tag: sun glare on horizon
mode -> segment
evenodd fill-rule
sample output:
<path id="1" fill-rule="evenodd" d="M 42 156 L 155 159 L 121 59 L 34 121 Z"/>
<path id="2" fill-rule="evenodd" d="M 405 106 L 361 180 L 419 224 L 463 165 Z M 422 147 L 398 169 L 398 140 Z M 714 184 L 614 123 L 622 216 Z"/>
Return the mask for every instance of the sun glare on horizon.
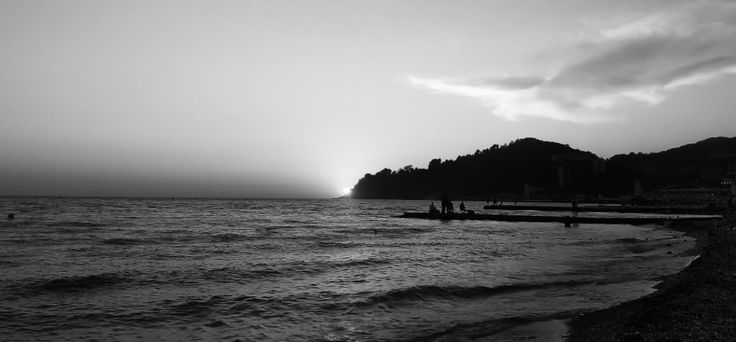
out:
<path id="1" fill-rule="evenodd" d="M 343 196 L 349 196 L 351 193 L 352 189 L 350 187 L 346 187 L 342 189 L 341 192 Z"/>

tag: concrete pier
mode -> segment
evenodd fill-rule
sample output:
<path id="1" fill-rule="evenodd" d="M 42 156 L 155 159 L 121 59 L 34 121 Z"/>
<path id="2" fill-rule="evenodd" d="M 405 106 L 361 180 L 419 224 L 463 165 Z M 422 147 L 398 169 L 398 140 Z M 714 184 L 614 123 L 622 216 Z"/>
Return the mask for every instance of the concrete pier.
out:
<path id="1" fill-rule="evenodd" d="M 668 221 L 707 220 L 722 219 L 721 215 L 706 215 L 675 217 L 579 217 L 575 217 L 563 215 L 513 215 L 491 214 L 448 213 L 446 214 L 431 214 L 424 212 L 404 212 L 402 215 L 396 216 L 402 218 L 428 219 L 445 220 L 485 220 L 515 222 L 555 222 L 564 223 L 564 225 L 585 223 L 594 224 L 630 224 L 634 225 L 653 224 L 663 224 Z"/>

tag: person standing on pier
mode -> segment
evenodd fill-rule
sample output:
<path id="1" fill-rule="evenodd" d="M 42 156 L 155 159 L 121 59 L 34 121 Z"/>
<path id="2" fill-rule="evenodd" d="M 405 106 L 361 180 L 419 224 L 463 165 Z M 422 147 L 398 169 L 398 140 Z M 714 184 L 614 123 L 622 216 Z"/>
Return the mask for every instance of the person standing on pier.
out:
<path id="1" fill-rule="evenodd" d="M 448 195 L 446 194 L 444 194 L 441 203 L 441 213 L 443 214 L 447 213 L 451 211 L 451 209 L 450 209 L 452 205 Z"/>

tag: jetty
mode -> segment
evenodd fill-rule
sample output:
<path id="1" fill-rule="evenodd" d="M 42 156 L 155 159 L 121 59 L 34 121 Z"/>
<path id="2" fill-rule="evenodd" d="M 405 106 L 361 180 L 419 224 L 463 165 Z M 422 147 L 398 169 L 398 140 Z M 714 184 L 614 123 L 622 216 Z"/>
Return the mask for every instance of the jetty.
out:
<path id="1" fill-rule="evenodd" d="M 558 222 L 566 225 L 575 224 L 629 224 L 633 225 L 656 224 L 663 224 L 670 221 L 691 221 L 712 220 L 721 219 L 722 215 L 696 215 L 688 216 L 634 217 L 630 216 L 610 217 L 587 217 L 563 215 L 532 215 L 488 214 L 466 213 L 440 213 L 432 214 L 425 212 L 405 212 L 398 218 L 430 219 L 433 220 L 482 220 L 495 221 L 518 222 Z"/>
<path id="2" fill-rule="evenodd" d="M 663 214 L 709 215 L 718 214 L 723 212 L 725 208 L 721 208 L 710 206 L 633 206 L 611 205 L 577 205 L 576 212 L 601 212 L 624 213 L 640 213 Z M 489 210 L 523 210 L 546 211 L 569 211 L 573 210 L 571 205 L 544 205 L 522 204 L 518 205 L 498 204 L 483 205 L 483 208 Z"/>

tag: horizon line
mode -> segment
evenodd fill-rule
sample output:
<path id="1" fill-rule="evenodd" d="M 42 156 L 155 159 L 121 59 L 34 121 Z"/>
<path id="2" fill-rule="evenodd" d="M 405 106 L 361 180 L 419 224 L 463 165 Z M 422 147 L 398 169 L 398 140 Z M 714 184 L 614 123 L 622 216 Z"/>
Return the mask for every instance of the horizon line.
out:
<path id="1" fill-rule="evenodd" d="M 217 196 L 129 196 L 101 195 L 97 196 L 93 195 L 0 195 L 0 198 L 35 198 L 58 199 L 147 199 L 192 200 L 198 199 L 215 200 L 291 200 L 319 200 L 342 199 L 353 199 L 350 197 L 341 196 L 331 197 L 265 197 Z"/>

